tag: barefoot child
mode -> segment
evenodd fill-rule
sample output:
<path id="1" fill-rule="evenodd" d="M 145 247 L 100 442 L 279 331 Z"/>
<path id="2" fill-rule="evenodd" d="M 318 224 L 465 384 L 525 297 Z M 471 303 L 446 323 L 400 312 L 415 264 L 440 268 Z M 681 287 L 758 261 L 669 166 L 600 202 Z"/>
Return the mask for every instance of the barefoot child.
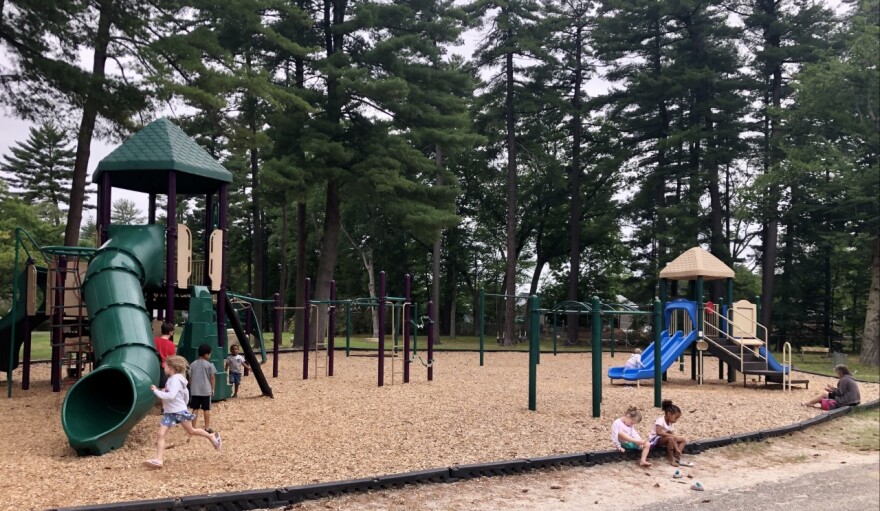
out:
<path id="1" fill-rule="evenodd" d="M 611 433 L 612 443 L 620 452 L 641 450 L 640 466 L 649 468 L 652 464 L 646 460 L 652 445 L 646 440 L 642 440 L 638 432 L 635 427 L 642 419 L 641 413 L 634 407 L 630 407 L 623 416 L 614 421 L 611 428 Z"/>
<path id="2" fill-rule="evenodd" d="M 231 398 L 237 398 L 238 393 L 242 378 L 242 368 L 244 367 L 250 370 L 250 367 L 245 360 L 243 356 L 238 353 L 239 347 L 238 345 L 232 345 L 230 348 L 230 353 L 226 359 L 225 364 L 225 368 L 228 372 L 229 376 L 229 383 L 234 386 L 234 392 Z"/>
<path id="3" fill-rule="evenodd" d="M 212 435 L 202 429 L 194 429 L 193 422 L 196 417 L 187 410 L 187 403 L 189 394 L 185 377 L 187 366 L 186 359 L 177 355 L 166 357 L 164 370 L 168 377 L 166 387 L 160 390 L 155 385 L 151 386 L 152 392 L 163 401 L 163 414 L 157 436 L 157 454 L 155 459 L 146 460 L 145 464 L 153 468 L 162 468 L 164 464 L 165 438 L 167 431 L 176 424 L 181 424 L 186 433 L 191 436 L 200 436 L 208 439 L 216 450 L 220 450 L 222 443 L 220 434 Z"/>
<path id="4" fill-rule="evenodd" d="M 675 467 L 682 465 L 690 466 L 690 464 L 681 461 L 683 450 L 686 444 L 686 440 L 684 436 L 680 436 L 675 434 L 674 424 L 678 421 L 682 414 L 681 409 L 670 400 L 664 400 L 661 405 L 664 415 L 660 417 L 652 424 L 649 437 L 650 446 L 662 447 L 666 447 L 669 464 Z"/>

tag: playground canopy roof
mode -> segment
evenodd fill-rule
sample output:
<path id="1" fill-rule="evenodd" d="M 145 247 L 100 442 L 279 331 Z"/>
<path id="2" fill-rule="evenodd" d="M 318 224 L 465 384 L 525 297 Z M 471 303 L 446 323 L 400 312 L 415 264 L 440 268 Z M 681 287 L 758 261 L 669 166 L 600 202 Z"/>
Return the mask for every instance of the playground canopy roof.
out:
<path id="1" fill-rule="evenodd" d="M 693 247 L 669 263 L 660 273 L 660 278 L 672 280 L 693 280 L 701 276 L 706 280 L 732 279 L 736 275 L 733 270 L 712 254 L 699 247 Z"/>
<path id="2" fill-rule="evenodd" d="M 93 182 L 99 182 L 102 174 L 111 172 L 111 186 L 146 193 L 166 193 L 168 187 L 167 180 L 168 172 L 172 170 L 177 171 L 177 192 L 185 194 L 210 193 L 216 192 L 221 183 L 232 183 L 233 175 L 210 155 L 197 143 L 178 127 L 166 118 L 161 118 L 149 124 L 124 142 L 100 162 L 92 178 Z"/>

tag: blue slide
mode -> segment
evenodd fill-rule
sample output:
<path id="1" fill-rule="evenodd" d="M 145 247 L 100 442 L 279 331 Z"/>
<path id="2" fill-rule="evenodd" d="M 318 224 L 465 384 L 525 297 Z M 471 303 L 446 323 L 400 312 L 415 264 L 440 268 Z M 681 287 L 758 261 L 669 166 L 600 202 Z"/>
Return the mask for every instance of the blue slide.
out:
<path id="1" fill-rule="evenodd" d="M 759 351 L 760 355 L 766 358 L 768 362 L 769 369 L 785 374 L 789 374 L 790 367 L 785 365 L 780 364 L 773 356 L 773 355 L 766 350 L 766 346 L 760 346 Z"/>
<path id="2" fill-rule="evenodd" d="M 692 331 L 685 337 L 681 331 L 676 331 L 670 339 L 668 330 L 661 333 L 661 371 L 666 371 L 678 358 L 697 338 L 697 331 Z M 608 377 L 613 380 L 620 379 L 631 381 L 654 378 L 654 354 L 655 344 L 653 343 L 641 354 L 642 369 L 619 367 L 613 367 L 608 369 Z"/>

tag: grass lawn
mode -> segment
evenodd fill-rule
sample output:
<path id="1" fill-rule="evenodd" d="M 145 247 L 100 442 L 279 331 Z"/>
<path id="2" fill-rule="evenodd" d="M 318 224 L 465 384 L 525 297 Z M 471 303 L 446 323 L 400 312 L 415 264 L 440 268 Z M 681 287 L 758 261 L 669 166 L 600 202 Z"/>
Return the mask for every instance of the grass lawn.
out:
<path id="1" fill-rule="evenodd" d="M 822 354 L 814 353 L 801 354 L 793 353 L 792 355 L 794 368 L 830 376 L 835 376 L 833 369 L 834 365 L 831 356 Z M 880 382 L 880 368 L 864 366 L 858 363 L 858 354 L 850 354 L 846 364 L 856 379 L 874 382 Z M 781 353 L 774 353 L 774 357 L 781 363 L 782 357 Z"/>

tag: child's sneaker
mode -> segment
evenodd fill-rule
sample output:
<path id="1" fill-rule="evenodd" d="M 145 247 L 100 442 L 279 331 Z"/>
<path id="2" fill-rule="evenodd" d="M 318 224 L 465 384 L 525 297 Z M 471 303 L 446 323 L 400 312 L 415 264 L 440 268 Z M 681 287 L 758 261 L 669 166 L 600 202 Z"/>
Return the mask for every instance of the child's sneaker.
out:
<path id="1" fill-rule="evenodd" d="M 673 479 L 681 479 L 683 476 L 680 470 L 676 470 L 673 475 Z"/>
<path id="2" fill-rule="evenodd" d="M 214 445 L 215 450 L 220 451 L 222 446 L 222 441 L 221 437 L 219 433 L 217 433 L 212 441 L 213 447 Z"/>

